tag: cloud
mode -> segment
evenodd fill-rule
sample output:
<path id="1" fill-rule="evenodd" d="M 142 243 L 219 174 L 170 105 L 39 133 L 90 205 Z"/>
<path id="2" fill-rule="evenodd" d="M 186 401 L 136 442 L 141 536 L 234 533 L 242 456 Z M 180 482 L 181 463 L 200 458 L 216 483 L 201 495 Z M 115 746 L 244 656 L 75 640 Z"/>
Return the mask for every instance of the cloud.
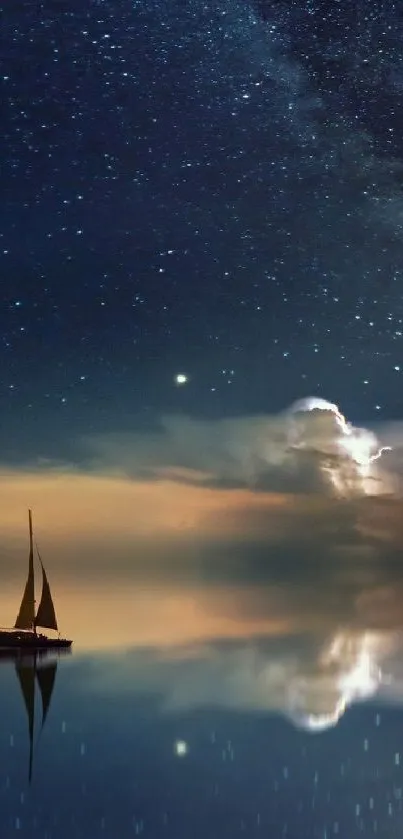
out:
<path id="1" fill-rule="evenodd" d="M 323 399 L 312 398 L 299 401 L 287 411 L 277 415 L 208 421 L 176 416 L 163 418 L 157 431 L 146 433 L 98 436 L 84 441 L 87 451 L 94 453 L 88 460 L 89 468 L 116 470 L 135 479 L 157 480 L 168 477 L 179 482 L 219 488 L 244 488 L 276 493 L 321 493 L 332 497 L 336 495 L 367 494 L 374 495 L 391 489 L 377 461 L 380 448 L 375 434 L 364 428 L 356 428 L 347 422 L 336 405 Z"/>
<path id="2" fill-rule="evenodd" d="M 140 567 L 194 565 L 214 578 L 234 567 L 244 575 L 259 573 L 270 563 L 288 560 L 297 551 L 301 557 L 330 565 L 357 556 L 372 562 L 394 556 L 403 536 L 398 479 L 403 466 L 400 424 L 373 431 L 350 425 L 335 404 L 314 398 L 297 403 L 278 415 L 205 421 L 184 417 L 167 417 L 154 430 L 92 437 L 77 442 L 72 463 L 58 464 L 44 461 L 19 469 L 4 468 L 0 473 L 1 536 L 3 549 L 0 562 L 10 574 L 14 556 L 26 547 L 26 509 L 33 506 L 37 537 L 43 550 L 50 553 L 56 566 L 82 575 L 91 568 L 101 568 L 104 574 Z M 379 456 L 381 443 L 394 448 Z"/>
<path id="3" fill-rule="evenodd" d="M 168 483 L 172 486 L 188 488 L 190 494 L 183 505 L 186 510 L 192 496 L 209 501 L 195 510 L 194 521 L 206 540 L 215 539 L 221 545 L 247 541 L 258 546 L 257 556 L 261 555 L 262 544 L 289 549 L 291 542 L 310 543 L 312 552 L 319 554 L 340 548 L 392 544 L 402 536 L 399 516 L 400 474 L 403 469 L 402 445 L 403 433 L 399 425 L 375 431 L 350 424 L 335 404 L 315 397 L 298 401 L 287 410 L 276 415 L 204 421 L 182 416 L 163 418 L 158 428 L 148 432 L 99 436 L 83 441 L 86 451 L 85 467 L 89 472 L 115 475 L 148 485 Z"/>
<path id="4" fill-rule="evenodd" d="M 386 426 L 377 433 L 350 425 L 333 403 L 315 399 L 302 400 L 278 415 L 203 421 L 185 417 L 165 417 L 154 430 L 92 437 L 78 442 L 72 463 L 58 464 L 44 461 L 19 469 L 4 468 L 0 473 L 1 534 L 4 553 L 0 560 L 6 569 L 12 568 L 12 557 L 26 545 L 26 507 L 33 506 L 37 533 L 41 546 L 53 555 L 56 565 L 79 569 L 82 574 L 86 567 L 119 568 L 156 564 L 200 563 L 214 576 L 234 564 L 245 573 L 260 572 L 269 561 L 292 556 L 294 548 L 321 562 L 332 563 L 348 556 L 373 556 L 393 552 L 403 539 L 398 478 L 403 468 L 402 430 L 399 424 Z M 394 447 L 378 457 L 380 444 Z"/>

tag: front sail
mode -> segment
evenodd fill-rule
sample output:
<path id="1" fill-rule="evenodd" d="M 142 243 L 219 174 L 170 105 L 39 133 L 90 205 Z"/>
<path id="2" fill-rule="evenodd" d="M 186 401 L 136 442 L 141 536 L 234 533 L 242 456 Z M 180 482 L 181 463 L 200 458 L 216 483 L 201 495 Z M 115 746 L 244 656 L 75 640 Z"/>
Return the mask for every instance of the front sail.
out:
<path id="1" fill-rule="evenodd" d="M 33 545 L 32 520 L 31 510 L 29 510 L 29 535 L 30 541 L 29 564 L 28 575 L 23 596 L 21 603 L 20 608 L 15 624 L 15 628 L 27 630 L 33 628 L 35 617 L 35 603 L 34 580 Z"/>
<path id="2" fill-rule="evenodd" d="M 58 628 L 55 610 L 49 585 L 44 567 L 38 550 L 38 556 L 42 570 L 42 594 L 35 621 L 35 625 L 37 626 L 49 628 L 57 631 Z"/>

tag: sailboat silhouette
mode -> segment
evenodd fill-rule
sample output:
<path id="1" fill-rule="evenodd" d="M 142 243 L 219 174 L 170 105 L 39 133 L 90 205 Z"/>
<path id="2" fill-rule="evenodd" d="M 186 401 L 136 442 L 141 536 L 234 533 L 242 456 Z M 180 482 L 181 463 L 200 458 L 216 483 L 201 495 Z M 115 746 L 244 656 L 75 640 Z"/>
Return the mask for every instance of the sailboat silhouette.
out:
<path id="1" fill-rule="evenodd" d="M 35 710 L 35 689 L 37 681 L 40 691 L 42 703 L 42 720 L 39 737 L 44 727 L 50 706 L 55 682 L 57 667 L 57 661 L 52 661 L 38 668 L 38 660 L 40 657 L 36 651 L 32 655 L 26 658 L 20 657 L 15 666 L 28 717 L 29 739 L 29 755 L 28 778 L 30 784 L 32 779 L 34 748 Z"/>
<path id="2" fill-rule="evenodd" d="M 37 553 L 42 572 L 42 594 L 38 609 L 35 614 L 35 585 L 32 511 L 29 509 L 29 541 L 30 547 L 28 565 L 28 574 L 20 607 L 13 630 L 0 630 L 0 648 L 40 649 L 59 648 L 71 647 L 72 641 L 64 638 L 49 637 L 43 634 L 38 634 L 37 630 L 38 626 L 58 631 L 58 625 L 52 595 L 44 566 L 37 547 Z"/>

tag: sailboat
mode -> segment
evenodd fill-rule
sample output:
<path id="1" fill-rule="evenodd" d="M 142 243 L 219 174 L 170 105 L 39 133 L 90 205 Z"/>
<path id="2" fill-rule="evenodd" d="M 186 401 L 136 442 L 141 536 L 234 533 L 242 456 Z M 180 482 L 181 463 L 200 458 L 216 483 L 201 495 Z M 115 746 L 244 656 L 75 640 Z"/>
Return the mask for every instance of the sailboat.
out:
<path id="1" fill-rule="evenodd" d="M 37 553 L 42 572 L 42 594 L 38 609 L 35 615 L 35 585 L 32 511 L 29 509 L 29 540 L 30 548 L 29 552 L 28 575 L 20 607 L 14 627 L 10 630 L 0 630 L 0 649 L 11 648 L 18 648 L 22 650 L 36 650 L 56 648 L 66 648 L 72 646 L 72 641 L 61 637 L 49 637 L 37 632 L 37 627 L 47 628 L 58 632 L 58 625 L 52 595 L 44 566 L 37 547 Z"/>

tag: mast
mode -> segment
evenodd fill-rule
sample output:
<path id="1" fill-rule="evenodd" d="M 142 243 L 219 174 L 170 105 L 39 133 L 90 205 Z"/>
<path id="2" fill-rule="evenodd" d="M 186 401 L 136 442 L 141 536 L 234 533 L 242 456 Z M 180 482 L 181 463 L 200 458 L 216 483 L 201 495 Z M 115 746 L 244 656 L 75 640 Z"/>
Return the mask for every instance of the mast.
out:
<path id="1" fill-rule="evenodd" d="M 32 512 L 29 508 L 29 550 L 28 573 L 27 579 L 18 615 L 14 626 L 16 629 L 35 630 L 35 594 L 34 571 L 33 548 Z"/>

